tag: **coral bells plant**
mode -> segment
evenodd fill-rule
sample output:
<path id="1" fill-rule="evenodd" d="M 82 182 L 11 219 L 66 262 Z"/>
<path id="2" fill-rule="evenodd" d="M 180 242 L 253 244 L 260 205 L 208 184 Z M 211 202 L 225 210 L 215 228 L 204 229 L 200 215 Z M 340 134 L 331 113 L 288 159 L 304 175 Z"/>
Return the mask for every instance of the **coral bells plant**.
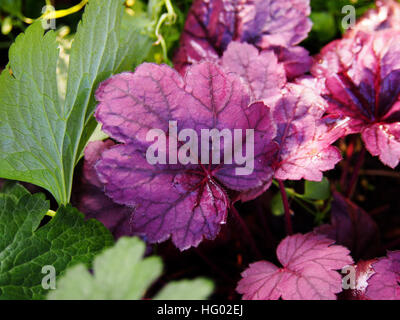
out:
<path id="1" fill-rule="evenodd" d="M 400 49 L 399 45 L 400 33 L 390 30 L 373 33 L 365 33 L 361 31 L 352 38 L 335 41 L 323 49 L 320 55 L 316 56 L 316 62 L 312 69 L 312 74 L 323 80 L 325 85 L 322 95 L 329 103 L 327 113 L 343 121 L 347 121 L 348 133 L 361 133 L 365 146 L 372 155 L 378 156 L 383 163 L 393 168 L 397 166 L 400 160 L 400 115 L 398 102 L 400 91 L 398 84 L 399 80 L 398 61 L 400 54 Z"/>
<path id="2" fill-rule="evenodd" d="M 0 299 L 158 299 L 331 300 L 359 300 L 400 299 L 400 261 L 399 172 L 395 170 L 400 161 L 400 3 L 394 0 L 360 1 L 259 0 L 155 1 L 92 0 L 54 14 L 56 18 L 71 14 L 86 6 L 75 35 L 67 35 L 67 29 L 49 30 L 49 12 L 36 20 L 24 17 L 21 6 L 0 5 L 3 32 L 13 38 L 16 25 L 30 24 L 11 46 L 0 77 L 0 238 Z M 343 10 L 350 5 L 350 16 L 343 17 Z M 23 17 L 15 26 L 9 23 Z"/>
<path id="3" fill-rule="evenodd" d="M 147 236 L 150 242 L 164 241 L 172 235 L 173 242 L 181 249 L 197 246 L 203 237 L 213 240 L 219 232 L 221 224 L 225 224 L 231 204 L 226 188 L 239 192 L 261 187 L 271 183 L 272 173 L 269 155 L 274 147 L 272 140 L 276 130 L 272 124 L 269 109 L 261 102 L 249 105 L 250 100 L 239 78 L 225 74 L 219 67 L 209 62 L 205 62 L 190 67 L 184 79 L 170 67 L 147 64 L 141 65 L 133 74 L 127 73 L 115 76 L 102 84 L 95 95 L 99 103 L 96 112 L 96 118 L 103 126 L 104 131 L 123 144 L 106 151 L 96 166 L 100 179 L 104 183 L 106 194 L 118 203 L 136 208 L 131 220 L 134 229 Z M 210 142 L 202 137 L 201 147 L 196 134 L 196 139 L 182 131 L 192 129 L 195 134 L 207 129 L 234 130 L 241 135 L 238 143 L 243 143 L 242 136 L 253 130 L 252 145 L 249 150 L 247 142 L 239 147 L 239 153 L 252 151 L 251 161 L 254 167 L 245 175 L 238 174 L 238 165 L 226 157 L 222 163 L 205 162 L 203 153 Z M 150 128 L 168 131 L 168 150 L 160 142 L 162 136 L 158 135 L 157 157 L 168 159 L 168 164 L 163 164 L 160 159 L 154 164 L 149 163 L 148 153 L 153 141 L 148 142 Z M 179 150 L 179 161 L 175 150 L 170 152 L 172 144 L 177 144 L 176 133 L 170 131 L 170 120 L 176 121 L 179 134 L 178 141 L 180 145 L 186 142 Z M 219 153 L 224 154 L 232 146 L 226 143 Z M 213 149 L 211 156 L 213 161 L 215 153 Z"/>

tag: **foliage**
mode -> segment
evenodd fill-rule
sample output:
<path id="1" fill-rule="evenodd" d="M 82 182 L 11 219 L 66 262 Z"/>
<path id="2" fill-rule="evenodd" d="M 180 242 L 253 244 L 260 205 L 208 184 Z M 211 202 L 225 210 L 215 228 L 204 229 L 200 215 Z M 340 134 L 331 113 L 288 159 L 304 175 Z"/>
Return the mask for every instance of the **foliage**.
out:
<path id="1" fill-rule="evenodd" d="M 105 251 L 100 255 L 96 257 L 93 263 L 93 275 L 90 274 L 84 265 L 77 265 L 67 270 L 65 274 L 58 282 L 58 288 L 48 294 L 48 299 L 55 300 L 137 300 L 142 298 L 149 287 L 162 273 L 162 260 L 158 257 L 154 256 L 142 259 L 146 246 L 142 241 L 137 238 L 121 238 L 114 247 Z M 212 283 L 208 280 L 199 278 L 194 280 L 185 280 L 172 282 L 166 285 L 153 299 L 158 300 L 201 300 L 205 299 L 212 293 L 213 287 Z"/>
<path id="2" fill-rule="evenodd" d="M 0 299 L 43 299 L 46 295 L 42 267 L 55 267 L 58 289 L 47 294 L 49 299 L 206 299 L 214 288 L 203 276 L 217 278 L 215 297 L 271 300 L 285 299 L 400 299 L 398 217 L 394 210 L 399 201 L 397 167 L 400 161 L 400 2 L 393 0 L 287 0 L 208 0 L 126 0 L 83 0 L 75 6 L 67 1 L 52 13 L 41 9 L 51 1 L 0 1 L 1 38 L 0 50 L 9 49 L 7 62 L 4 56 L 0 84 L 0 182 L 5 185 L 0 194 Z M 44 30 L 42 21 L 56 18 L 56 30 Z M 201 276 L 193 280 L 176 281 L 178 275 Z M 357 22 L 349 27 L 354 11 Z M 109 250 L 114 238 L 120 240 Z M 161 256 L 166 264 L 164 275 Z M 351 280 L 348 288 L 343 281 Z"/>
<path id="3" fill-rule="evenodd" d="M 0 228 L 1 232 L 0 245 L 0 299 L 39 299 L 44 297 L 46 292 L 42 285 L 42 278 L 46 275 L 42 274 L 42 267 L 49 265 L 53 267 L 58 275 L 63 275 L 66 268 L 79 263 L 90 264 L 95 255 L 114 243 L 108 230 L 96 220 L 90 220 L 85 222 L 82 214 L 70 206 L 60 207 L 52 220 L 44 226 L 40 225 L 49 209 L 49 203 L 43 194 L 32 195 L 19 184 L 6 187 L 0 195 Z"/>

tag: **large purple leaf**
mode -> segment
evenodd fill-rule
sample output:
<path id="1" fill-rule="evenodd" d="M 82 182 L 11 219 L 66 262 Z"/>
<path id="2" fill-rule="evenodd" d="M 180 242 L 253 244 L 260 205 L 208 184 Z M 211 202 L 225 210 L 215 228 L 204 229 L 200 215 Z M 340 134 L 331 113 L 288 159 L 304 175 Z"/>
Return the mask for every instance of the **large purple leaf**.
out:
<path id="1" fill-rule="evenodd" d="M 244 82 L 249 88 L 252 101 L 264 100 L 267 104 L 279 98 L 282 89 L 286 83 L 286 77 L 283 65 L 279 64 L 276 56 L 273 51 L 266 51 L 259 53 L 257 48 L 249 44 L 235 42 L 231 42 L 224 53 L 222 60 L 222 65 L 228 72 L 232 72 L 240 76 Z"/>
<path id="2" fill-rule="evenodd" d="M 359 31 L 368 32 L 374 32 L 387 29 L 393 29 L 400 30 L 400 4 L 395 0 L 376 0 L 376 8 L 371 9 L 366 12 L 356 24 L 353 28 L 350 29 L 346 32 L 345 37 L 350 38 L 355 36 Z"/>
<path id="3" fill-rule="evenodd" d="M 368 259 L 375 257 L 379 246 L 379 231 L 378 227 L 372 218 L 361 208 L 340 194 L 336 192 L 332 203 L 331 220 L 331 224 L 318 227 L 315 231 L 318 233 L 323 234 L 336 241 L 336 243 L 344 246 L 350 249 L 354 258 L 357 259 L 359 258 Z"/>
<path id="4" fill-rule="evenodd" d="M 387 257 L 381 258 L 376 263 L 372 264 L 372 266 L 375 272 L 372 276 L 368 281 L 368 286 L 366 290 L 366 294 L 370 299 L 375 300 L 400 300 L 400 251 L 395 251 L 393 252 L 388 252 Z"/>
<path id="5" fill-rule="evenodd" d="M 274 146 L 272 142 L 276 132 L 271 120 L 269 108 L 260 102 L 248 105 L 250 100 L 247 90 L 238 76 L 225 74 L 221 68 L 209 61 L 190 67 L 184 79 L 170 67 L 151 64 L 144 64 L 137 68 L 136 73 L 124 73 L 113 77 L 102 84 L 96 95 L 100 103 L 96 111 L 96 117 L 103 125 L 103 130 L 113 138 L 124 143 L 105 152 L 96 167 L 107 194 L 117 203 L 136 207 L 132 220 L 133 231 L 147 236 L 150 242 L 161 242 L 172 236 L 173 242 L 182 250 L 199 244 L 203 238 L 214 239 L 225 222 L 230 203 L 225 189 L 243 191 L 271 184 L 273 173 L 270 163 Z M 205 129 L 228 130 L 234 137 L 234 130 L 242 130 L 240 138 L 247 138 L 247 129 L 254 130 L 254 159 L 254 170 L 247 171 L 245 175 L 238 175 L 236 170 L 245 168 L 236 162 L 236 151 L 231 144 L 220 144 L 221 164 L 202 163 L 200 157 L 201 151 L 211 147 L 211 141 L 207 140 L 203 146 L 200 141 L 201 132 Z M 192 154 L 191 162 L 187 164 L 171 161 L 175 155 L 166 148 L 158 148 L 158 155 L 165 156 L 169 164 L 150 164 L 145 154 L 152 143 L 145 140 L 150 129 L 160 129 L 168 133 L 169 121 L 177 121 L 177 133 L 170 132 L 166 142 L 176 141 L 176 134 L 184 129 L 193 129 L 198 135 L 201 146 L 197 146 L 194 140 L 187 141 L 195 150 L 198 156 Z M 229 149 L 234 149 L 232 164 L 222 156 Z M 247 153 L 246 139 L 242 139 L 241 151 Z M 183 141 L 177 146 L 182 147 Z"/>
<path id="6" fill-rule="evenodd" d="M 105 141 L 97 141 L 89 143 L 85 150 L 85 156 L 83 170 L 83 176 L 73 197 L 73 203 L 79 210 L 85 214 L 86 218 L 95 218 L 104 224 L 113 234 L 116 239 L 122 236 L 131 236 L 134 234 L 129 222 L 134 209 L 114 203 L 110 198 L 105 195 L 103 185 L 98 178 L 97 173 L 95 169 L 95 165 L 100 158 L 103 152 L 115 145 L 110 139 Z"/>
<path id="7" fill-rule="evenodd" d="M 342 246 L 334 245 L 332 240 L 328 239 L 323 236 L 319 236 L 312 233 L 303 235 L 299 234 L 285 238 L 280 244 L 277 249 L 277 256 L 283 267 L 279 268 L 270 262 L 262 261 L 251 264 L 249 268 L 242 273 L 242 278 L 238 284 L 237 291 L 243 295 L 243 299 L 248 300 L 276 300 L 281 297 L 285 300 L 332 300 L 336 299 L 336 294 L 342 290 L 342 283 L 340 274 L 336 270 L 342 269 L 345 266 L 353 263 L 348 250 Z"/>
<path id="8" fill-rule="evenodd" d="M 312 73 L 317 77 L 325 81 L 325 90 L 324 95 L 329 103 L 328 113 L 334 116 L 348 119 L 349 131 L 354 132 L 361 132 L 366 146 L 372 155 L 378 156 L 383 163 L 393 168 L 400 162 L 400 132 L 399 128 L 400 116 L 400 105 L 399 101 L 400 87 L 400 33 L 391 30 L 378 32 L 374 34 L 358 33 L 354 38 L 335 41 L 323 49 L 312 69 Z"/>
<path id="9" fill-rule="evenodd" d="M 323 171 L 329 170 L 334 168 L 335 164 L 341 160 L 341 155 L 338 149 L 331 146 L 342 134 L 341 126 L 333 125 L 321 118 L 325 111 L 327 106 L 325 101 L 313 90 L 305 86 L 290 84 L 286 86 L 286 91 L 278 102 L 273 106 L 273 120 L 277 126 L 277 136 L 275 140 L 278 150 L 275 156 L 273 166 L 275 170 L 275 178 L 282 180 L 294 180 L 305 179 L 315 181 L 320 181 L 323 176 Z"/>
<path id="10" fill-rule="evenodd" d="M 311 22 L 309 18 L 310 10 L 309 0 L 294 0 L 290 1 L 272 0 L 195 0 L 193 6 L 189 12 L 182 36 L 179 50 L 174 60 L 176 69 L 183 73 L 188 65 L 206 59 L 215 60 L 220 57 L 232 41 L 246 42 L 263 49 L 273 46 L 289 47 L 297 44 L 306 38 L 311 28 Z"/>

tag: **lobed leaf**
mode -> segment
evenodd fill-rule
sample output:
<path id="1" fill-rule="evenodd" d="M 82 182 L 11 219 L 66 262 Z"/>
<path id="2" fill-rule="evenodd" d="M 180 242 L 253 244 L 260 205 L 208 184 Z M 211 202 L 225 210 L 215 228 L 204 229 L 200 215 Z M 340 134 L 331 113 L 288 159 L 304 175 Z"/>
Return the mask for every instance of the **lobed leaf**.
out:
<path id="1" fill-rule="evenodd" d="M 139 238 L 121 238 L 114 247 L 107 250 L 95 258 L 93 266 L 93 275 L 88 271 L 84 265 L 78 265 L 69 269 L 60 281 L 57 290 L 50 292 L 47 298 L 51 300 L 135 300 L 142 299 L 145 293 L 153 283 L 162 273 L 162 260 L 158 257 L 154 256 L 143 259 L 145 249 L 145 245 Z M 156 295 L 155 299 L 171 300 L 192 299 L 205 299 L 212 293 L 213 287 L 212 283 L 208 280 L 199 278 L 192 281 L 186 280 L 173 282 L 167 285 Z"/>
<path id="2" fill-rule="evenodd" d="M 366 259 L 375 257 L 375 255 L 379 247 L 379 230 L 377 225 L 370 215 L 361 208 L 352 202 L 336 192 L 332 203 L 331 220 L 331 224 L 318 227 L 315 231 L 318 233 L 323 234 L 336 241 L 336 243 L 344 246 L 350 249 L 354 258 L 362 258 Z"/>
<path id="3" fill-rule="evenodd" d="M 248 269 L 242 273 L 242 278 L 238 284 L 237 291 L 243 295 L 243 299 L 248 300 L 276 300 L 281 297 L 285 300 L 336 300 L 336 294 L 342 290 L 342 284 L 341 277 L 336 270 L 340 269 L 347 265 L 352 264 L 353 260 L 349 255 L 349 251 L 345 248 L 337 245 L 333 245 L 333 241 L 322 236 L 318 236 L 312 233 L 303 235 L 299 234 L 285 238 L 279 245 L 277 249 L 277 256 L 283 267 L 279 268 L 270 262 L 262 261 L 251 264 Z"/>
<path id="4" fill-rule="evenodd" d="M 381 258 L 376 262 L 372 264 L 372 266 L 375 272 L 368 281 L 368 286 L 366 290 L 366 294 L 370 299 L 375 300 L 400 300 L 400 251 L 387 252 L 387 257 Z"/>
<path id="5" fill-rule="evenodd" d="M 42 278 L 46 275 L 41 272 L 43 267 L 49 265 L 54 267 L 58 276 L 63 274 L 66 268 L 78 263 L 89 264 L 97 253 L 114 242 L 110 234 L 98 221 L 92 220 L 85 222 L 81 213 L 69 206 L 60 208 L 53 219 L 44 226 L 40 226 L 41 222 L 49 209 L 49 204 L 43 194 L 30 195 L 23 187 L 17 185 L 0 194 L 0 229 L 2 236 L 0 240 L 0 299 L 42 299 L 47 292 L 42 286 Z"/>
<path id="6" fill-rule="evenodd" d="M 262 103 L 255 103 L 249 106 L 249 97 L 245 88 L 237 76 L 225 74 L 221 68 L 209 62 L 192 66 L 184 79 L 170 67 L 143 63 L 134 73 L 124 73 L 111 78 L 101 85 L 96 95 L 100 103 L 96 112 L 96 117 L 103 125 L 103 130 L 113 138 L 123 143 L 105 152 L 96 168 L 108 196 L 118 203 L 136 208 L 132 221 L 133 231 L 147 236 L 150 242 L 166 241 L 172 234 L 172 240 L 181 249 L 197 246 L 203 238 L 214 239 L 225 222 L 230 203 L 225 188 L 241 191 L 270 184 L 272 176 L 268 155 L 273 147 L 271 139 L 276 131 L 270 120 L 269 109 Z M 168 133 L 169 121 L 176 121 L 178 133 L 183 129 L 194 129 L 201 137 L 201 130 L 208 129 L 228 130 L 241 129 L 243 134 L 247 136 L 246 129 L 254 129 L 254 171 L 244 176 L 236 175 L 236 170 L 239 166 L 234 162 L 209 165 L 196 158 L 200 155 L 201 148 L 211 150 L 211 141 L 206 141 L 200 148 L 195 141 L 186 142 L 194 145 L 197 154 L 191 154 L 195 161 L 187 164 L 150 164 L 146 159 L 147 148 L 152 144 L 145 139 L 150 129 L 160 129 Z M 164 154 L 168 151 L 159 147 L 158 153 Z M 221 159 L 224 159 L 224 147 L 220 149 Z M 169 139 L 176 139 L 173 132 Z M 172 157 L 172 153 L 168 153 L 166 158 Z"/>

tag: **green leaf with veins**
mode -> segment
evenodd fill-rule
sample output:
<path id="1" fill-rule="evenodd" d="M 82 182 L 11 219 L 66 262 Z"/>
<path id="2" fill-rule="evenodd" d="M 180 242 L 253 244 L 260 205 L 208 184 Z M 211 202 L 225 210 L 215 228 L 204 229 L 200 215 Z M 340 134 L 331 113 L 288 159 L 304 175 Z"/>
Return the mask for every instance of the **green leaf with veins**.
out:
<path id="1" fill-rule="evenodd" d="M 43 299 L 46 293 L 42 286 L 42 267 L 49 265 L 54 267 L 58 276 L 63 275 L 66 268 L 79 263 L 90 264 L 95 256 L 105 248 L 113 244 L 113 238 L 109 231 L 99 222 L 95 220 L 85 221 L 83 215 L 70 206 L 60 208 L 53 219 L 43 226 L 39 226 L 50 207 L 43 194 L 32 195 L 20 185 L 7 185 L 0 196 L 0 299 Z"/>
<path id="2" fill-rule="evenodd" d="M 20 35 L 10 49 L 8 66 L 0 75 L 0 114 L 0 177 L 27 182 L 40 186 L 51 192 L 60 205 L 66 205 L 70 200 L 74 167 L 81 157 L 86 145 L 97 125 L 92 115 L 95 107 L 94 93 L 99 83 L 115 73 L 132 68 L 146 56 L 152 41 L 151 34 L 123 24 L 124 11 L 123 0 L 91 0 L 87 6 L 71 48 L 65 98 L 60 97 L 60 88 L 57 81 L 57 69 L 60 73 L 59 51 L 55 33 L 51 30 L 45 34 L 40 22 L 36 22 L 26 30 L 25 34 Z M 141 28 L 146 19 L 140 16 L 137 28 Z M 130 20 L 130 26 L 135 26 L 136 20 Z"/>
<path id="3" fill-rule="evenodd" d="M 137 238 L 121 238 L 113 248 L 108 249 L 99 256 L 95 258 L 93 265 L 93 276 L 84 265 L 78 265 L 68 270 L 63 278 L 58 281 L 56 290 L 49 292 L 48 299 L 53 300 L 136 300 L 142 298 L 147 290 L 162 273 L 162 260 L 158 257 L 154 256 L 143 259 L 146 247 L 143 241 Z M 163 289 L 154 299 L 171 299 L 175 300 L 190 299 L 205 299 L 213 292 L 213 285 L 210 280 L 202 279 L 196 279 L 191 281 L 187 280 L 172 282 Z"/>

